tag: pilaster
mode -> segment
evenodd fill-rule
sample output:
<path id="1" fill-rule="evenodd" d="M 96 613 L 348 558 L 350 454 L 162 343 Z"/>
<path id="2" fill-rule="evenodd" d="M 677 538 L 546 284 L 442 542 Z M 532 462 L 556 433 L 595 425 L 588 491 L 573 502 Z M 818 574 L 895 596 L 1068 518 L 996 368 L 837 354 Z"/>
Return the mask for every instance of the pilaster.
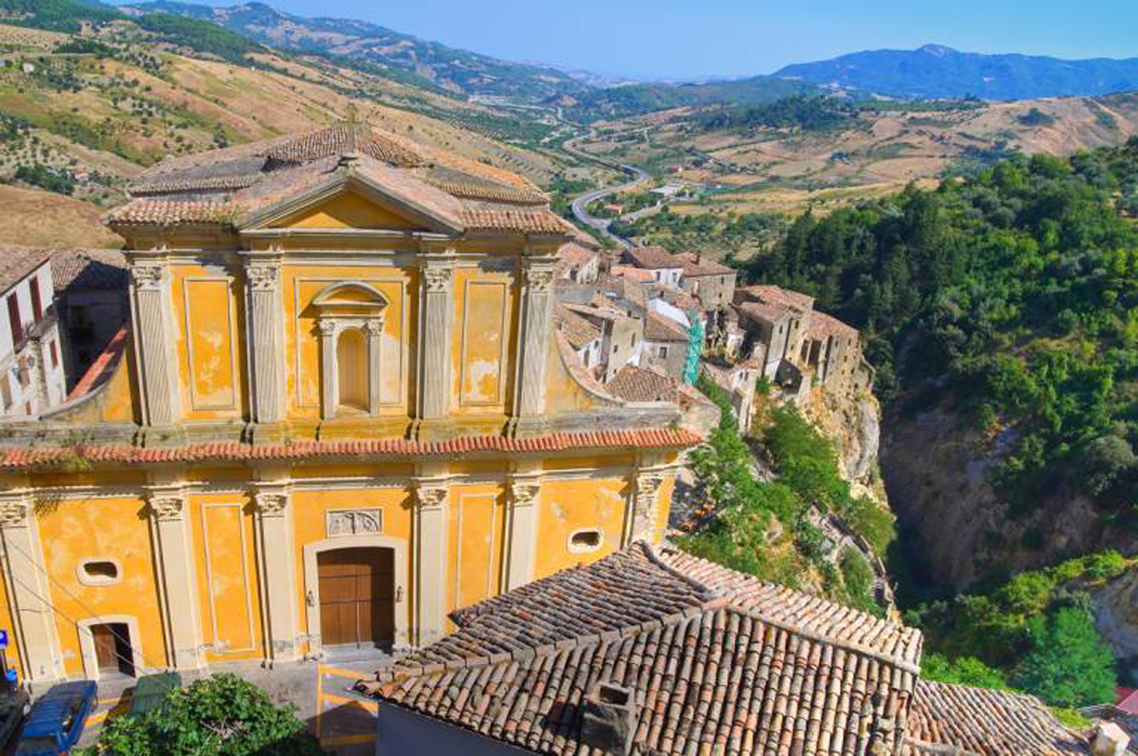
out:
<path id="1" fill-rule="evenodd" d="M 280 252 L 243 252 L 246 301 L 249 324 L 248 330 L 249 338 L 248 343 L 253 422 L 258 426 L 264 427 L 281 423 L 285 417 L 285 400 L 284 317 L 280 286 L 281 261 Z"/>
<path id="2" fill-rule="evenodd" d="M 166 635 L 167 665 L 176 670 L 195 670 L 205 666 L 201 625 L 199 596 L 196 581 L 187 497 L 179 485 L 153 485 L 148 492 L 149 515 L 151 520 L 163 620 Z"/>
<path id="3" fill-rule="evenodd" d="M 321 374 L 322 398 L 321 405 L 322 419 L 327 420 L 335 417 L 338 400 L 338 381 L 336 351 L 336 340 L 338 332 L 338 325 L 332 320 L 320 320 L 317 325 L 320 334 L 321 350 Z"/>
<path id="4" fill-rule="evenodd" d="M 143 390 L 143 412 L 145 425 L 158 428 L 170 428 L 180 419 L 180 405 L 174 355 L 171 317 L 172 306 L 165 258 L 133 258 L 130 265 L 133 320 L 140 377 L 139 383 Z"/>
<path id="5" fill-rule="evenodd" d="M 51 681 L 65 677 L 56 625 L 53 614 L 50 587 L 30 493 L 25 491 L 11 491 L 0 494 L 0 535 L 3 545 L 3 573 L 9 600 L 15 638 L 25 676 L 32 682 Z"/>
<path id="6" fill-rule="evenodd" d="M 447 478 L 431 470 L 431 477 L 421 476 L 412 479 L 415 529 L 415 572 L 416 644 L 421 647 L 441 639 L 446 633 L 446 553 L 449 498 L 449 486 Z"/>
<path id="7" fill-rule="evenodd" d="M 445 422 L 450 416 L 452 381 L 451 358 L 453 310 L 454 258 L 452 249 L 441 252 L 429 252 L 421 254 L 419 260 L 421 268 L 418 391 L 418 418 L 421 433 L 429 435 L 438 431 L 445 431 Z"/>
<path id="8" fill-rule="evenodd" d="M 369 413 L 373 417 L 378 415 L 381 397 L 382 338 L 384 330 L 384 321 L 382 317 L 368 319 L 364 324 L 363 329 L 366 336 L 368 352 L 368 391 Z"/>
<path id="9" fill-rule="evenodd" d="M 636 471 L 633 483 L 628 522 L 629 526 L 625 543 L 640 541 L 654 542 L 656 527 L 659 520 L 659 492 L 664 483 L 666 468 L 660 465 L 651 464 L 644 460 Z"/>
<path id="10" fill-rule="evenodd" d="M 516 470 L 508 479 L 508 556 L 506 576 L 506 589 L 513 590 L 534 580 L 541 484 L 540 470 Z"/>
<path id="11" fill-rule="evenodd" d="M 295 560 L 295 535 L 290 491 L 287 480 L 257 482 L 252 491 L 255 507 L 258 570 L 263 604 L 263 616 L 266 645 L 266 661 L 270 666 L 278 662 L 296 661 L 300 658 L 297 641 L 299 630 L 297 606 L 297 580 Z"/>
<path id="12" fill-rule="evenodd" d="M 553 296 L 552 288 L 556 258 L 552 256 L 525 256 L 522 262 L 522 330 L 519 336 L 521 345 L 511 425 L 513 435 L 539 435 L 546 430 L 545 410 L 546 368 L 548 357 Z"/>

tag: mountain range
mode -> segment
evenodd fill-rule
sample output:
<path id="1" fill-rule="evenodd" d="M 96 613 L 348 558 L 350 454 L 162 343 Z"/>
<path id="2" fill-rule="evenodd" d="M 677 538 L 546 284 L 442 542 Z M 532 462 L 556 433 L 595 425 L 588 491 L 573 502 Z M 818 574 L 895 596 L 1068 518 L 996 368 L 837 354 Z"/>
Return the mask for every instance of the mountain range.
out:
<path id="1" fill-rule="evenodd" d="M 777 77 L 907 98 L 955 98 L 972 96 L 984 99 L 1011 100 L 1070 95 L 1099 95 L 1138 89 L 1138 58 L 1119 60 L 1108 59 L 1066 60 L 1051 57 L 1014 54 L 985 54 L 962 52 L 943 46 L 930 44 L 913 51 L 883 50 L 857 52 L 822 61 L 789 65 L 776 72 Z"/>
<path id="2" fill-rule="evenodd" d="M 564 95 L 580 94 L 592 88 L 568 73 L 552 67 L 511 62 L 425 40 L 364 21 L 323 17 L 305 18 L 285 13 L 258 1 L 226 7 L 215 7 L 169 0 L 119 5 L 119 10 L 130 15 L 158 12 L 174 14 L 210 21 L 257 42 L 279 49 L 314 53 L 363 60 L 382 68 L 411 75 L 410 82 L 416 79 L 459 95 L 512 97 L 531 101 Z"/>

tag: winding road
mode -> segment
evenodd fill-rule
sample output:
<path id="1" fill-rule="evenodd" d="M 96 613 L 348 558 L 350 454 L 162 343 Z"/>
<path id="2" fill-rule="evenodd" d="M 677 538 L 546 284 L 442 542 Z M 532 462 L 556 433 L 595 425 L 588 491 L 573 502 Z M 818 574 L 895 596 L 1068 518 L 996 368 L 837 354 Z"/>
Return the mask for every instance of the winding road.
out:
<path id="1" fill-rule="evenodd" d="M 638 187 L 651 179 L 651 174 L 634 166 L 621 165 L 598 157 L 577 149 L 573 143 L 584 137 L 578 137 L 567 142 L 562 146 L 565 150 L 585 159 L 622 171 L 632 179 L 628 182 L 591 191 L 576 197 L 572 203 L 572 210 L 576 218 L 581 222 L 599 231 L 623 248 L 629 248 L 633 245 L 627 240 L 612 233 L 608 229 L 611 220 L 598 218 L 588 213 L 587 206 L 594 201 L 610 195 Z"/>

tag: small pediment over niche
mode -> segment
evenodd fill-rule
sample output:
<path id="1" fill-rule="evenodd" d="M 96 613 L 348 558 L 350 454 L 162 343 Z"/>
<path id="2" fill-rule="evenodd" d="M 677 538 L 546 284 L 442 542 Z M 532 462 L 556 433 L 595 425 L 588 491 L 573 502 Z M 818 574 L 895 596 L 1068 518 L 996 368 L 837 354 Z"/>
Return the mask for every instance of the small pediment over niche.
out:
<path id="1" fill-rule="evenodd" d="M 357 192 L 348 190 L 303 208 L 270 224 L 274 228 L 392 230 L 406 231 L 411 230 L 424 230 L 422 225 Z"/>
<path id="2" fill-rule="evenodd" d="M 330 285 L 324 289 L 313 299 L 312 304 L 322 311 L 349 310 L 366 310 L 370 312 L 380 312 L 388 306 L 388 299 L 379 291 L 366 283 L 355 281 L 345 281 Z"/>

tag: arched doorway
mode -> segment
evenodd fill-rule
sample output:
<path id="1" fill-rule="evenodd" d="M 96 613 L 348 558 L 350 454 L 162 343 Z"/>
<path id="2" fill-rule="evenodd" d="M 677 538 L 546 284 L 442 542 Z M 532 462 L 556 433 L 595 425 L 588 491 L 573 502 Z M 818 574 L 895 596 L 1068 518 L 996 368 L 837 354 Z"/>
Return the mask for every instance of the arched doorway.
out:
<path id="1" fill-rule="evenodd" d="M 338 400 L 339 407 L 364 412 L 368 410 L 369 403 L 368 394 L 368 348 L 365 336 L 359 329 L 349 328 L 340 334 L 337 346 Z"/>
<path id="2" fill-rule="evenodd" d="M 323 551 L 317 554 L 317 562 L 321 642 L 324 647 L 390 648 L 395 640 L 395 550 L 390 548 L 364 547 L 350 547 Z"/>

